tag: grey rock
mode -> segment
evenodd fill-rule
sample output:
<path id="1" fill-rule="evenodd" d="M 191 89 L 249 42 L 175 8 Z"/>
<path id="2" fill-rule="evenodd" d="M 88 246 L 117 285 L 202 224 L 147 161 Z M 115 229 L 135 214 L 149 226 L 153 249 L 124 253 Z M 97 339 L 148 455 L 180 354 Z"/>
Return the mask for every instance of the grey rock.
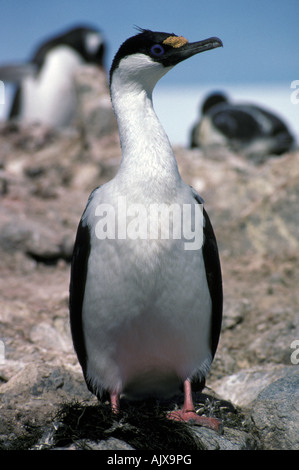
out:
<path id="1" fill-rule="evenodd" d="M 132 446 L 125 442 L 121 440 L 116 438 L 111 437 L 106 440 L 101 440 L 100 442 L 96 443 L 92 441 L 87 440 L 82 443 L 80 443 L 81 447 L 82 448 L 86 448 L 89 450 L 111 450 L 116 451 L 131 450 L 135 450 Z"/>
<path id="2" fill-rule="evenodd" d="M 70 334 L 68 335 L 63 332 L 58 331 L 58 329 L 46 322 L 41 322 L 36 325 L 34 325 L 30 332 L 30 340 L 35 343 L 43 347 L 43 348 L 55 350 L 57 353 L 58 351 L 65 352 L 72 352 L 73 348 Z"/>
<path id="3" fill-rule="evenodd" d="M 250 407 L 253 400 L 255 400 L 262 391 L 269 385 L 278 379 L 285 376 L 287 373 L 291 373 L 294 369 L 294 366 L 278 366 L 273 364 L 268 366 L 256 366 L 249 369 L 245 369 L 233 374 L 224 377 L 219 380 L 213 382 L 213 390 L 220 396 L 226 397 L 226 398 L 236 405 L 242 407 Z"/>
<path id="4" fill-rule="evenodd" d="M 279 379 L 267 386 L 258 396 L 252 405 L 252 411 L 251 415 L 257 430 L 262 447 L 268 450 L 299 450 L 299 373 L 298 366 L 294 366 L 292 373 L 288 373 L 285 377 Z"/>
<path id="5" fill-rule="evenodd" d="M 210 429 L 206 428 L 201 428 L 198 430 L 195 429 L 194 432 L 199 438 L 206 450 L 255 450 L 257 447 L 257 443 L 255 438 L 249 433 L 241 430 L 225 427 L 223 434 L 219 434 Z"/>
<path id="6" fill-rule="evenodd" d="M 258 362 L 267 362 L 290 365 L 291 363 L 291 356 L 292 352 L 291 345 L 293 340 L 299 337 L 299 316 L 294 317 L 282 309 L 275 312 L 275 316 L 280 320 L 269 329 L 259 333 L 253 342 L 248 346 L 248 353 L 258 358 Z"/>

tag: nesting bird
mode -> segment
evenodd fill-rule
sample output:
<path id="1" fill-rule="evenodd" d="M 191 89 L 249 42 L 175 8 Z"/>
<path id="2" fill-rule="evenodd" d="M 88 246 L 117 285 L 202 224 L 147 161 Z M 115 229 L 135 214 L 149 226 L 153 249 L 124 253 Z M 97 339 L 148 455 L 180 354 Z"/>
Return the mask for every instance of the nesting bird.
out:
<path id="1" fill-rule="evenodd" d="M 201 118 L 198 123 L 193 128 L 191 134 L 191 140 L 190 144 L 191 148 L 198 147 L 205 148 L 213 146 L 225 146 L 237 152 L 241 152 L 249 156 L 257 155 L 262 157 L 268 155 L 279 155 L 292 149 L 294 145 L 294 138 L 284 122 L 274 113 L 255 105 L 242 103 L 231 103 L 223 93 L 213 93 L 205 99 L 201 109 Z"/>
<path id="2" fill-rule="evenodd" d="M 74 75 L 79 66 L 83 64 L 94 64 L 102 67 L 105 49 L 105 43 L 102 35 L 97 29 L 86 26 L 77 26 L 40 44 L 28 63 L 20 64 L 4 65 L 0 67 L 0 79 L 4 81 L 18 83 L 9 115 L 9 119 L 15 119 L 21 122 L 30 123 L 36 122 L 55 127 L 66 127 L 70 125 L 75 113 L 77 100 L 74 82 Z"/>
<path id="3" fill-rule="evenodd" d="M 115 177 L 93 191 L 80 221 L 75 242 L 71 269 L 70 292 L 70 314 L 72 337 L 88 388 L 100 399 L 110 398 L 112 409 L 118 412 L 122 393 L 128 398 L 139 399 L 147 396 L 172 397 L 183 384 L 185 400 L 183 408 L 170 413 L 169 418 L 191 421 L 216 428 L 218 424 L 214 419 L 199 416 L 195 413 L 192 397 L 192 387 L 203 388 L 216 351 L 220 333 L 222 313 L 222 285 L 220 264 L 216 240 L 210 220 L 203 206 L 203 201 L 197 192 L 182 180 L 170 142 L 153 108 L 152 93 L 158 80 L 180 62 L 196 54 L 222 46 L 221 40 L 215 37 L 196 42 L 189 42 L 183 37 L 167 33 L 141 30 L 139 34 L 126 40 L 115 55 L 110 72 L 110 88 L 113 107 L 118 123 L 122 155 L 120 167 Z"/>

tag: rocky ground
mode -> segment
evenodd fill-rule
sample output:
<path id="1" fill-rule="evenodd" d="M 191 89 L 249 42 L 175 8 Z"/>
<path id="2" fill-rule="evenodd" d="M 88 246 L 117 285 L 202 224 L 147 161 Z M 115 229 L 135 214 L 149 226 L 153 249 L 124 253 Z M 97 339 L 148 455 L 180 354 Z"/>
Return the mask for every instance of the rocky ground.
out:
<path id="1" fill-rule="evenodd" d="M 175 149 L 181 173 L 184 179 L 199 191 L 203 197 L 217 236 L 222 263 L 224 287 L 224 320 L 219 348 L 203 395 L 196 396 L 198 413 L 220 417 L 223 422 L 223 433 L 169 422 L 164 418 L 166 404 L 149 403 L 134 406 L 124 402 L 120 421 L 114 421 L 106 404 L 99 406 L 87 390 L 73 349 L 69 331 L 68 304 L 69 264 L 77 225 L 91 190 L 115 175 L 120 159 L 118 136 L 104 81 L 98 101 L 94 101 L 92 92 L 85 82 L 95 79 L 90 70 L 79 82 L 84 102 L 73 130 L 61 132 L 36 126 L 19 126 L 15 124 L 2 124 L 0 130 L 0 274 L 1 278 L 0 347 L 0 443 L 2 449 L 59 448 L 186 450 L 197 448 L 220 449 L 299 449 L 299 289 L 299 231 L 298 216 L 299 194 L 299 151 L 256 164 L 242 156 L 216 149 L 204 153 L 199 150 Z"/>

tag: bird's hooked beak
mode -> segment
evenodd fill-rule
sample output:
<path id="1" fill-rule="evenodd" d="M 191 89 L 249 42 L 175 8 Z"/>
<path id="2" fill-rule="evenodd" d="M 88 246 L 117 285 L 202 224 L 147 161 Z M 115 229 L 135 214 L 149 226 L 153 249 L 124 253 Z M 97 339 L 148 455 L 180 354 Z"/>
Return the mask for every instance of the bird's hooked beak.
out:
<path id="1" fill-rule="evenodd" d="M 222 41 L 216 37 L 212 37 L 207 39 L 195 42 L 189 43 L 190 42 L 185 43 L 181 48 L 176 49 L 177 54 L 176 55 L 177 63 L 178 63 L 196 54 L 223 46 Z"/>
<path id="2" fill-rule="evenodd" d="M 190 42 L 185 38 L 181 36 L 170 36 L 163 41 L 162 46 L 164 45 L 170 46 L 167 51 L 167 52 L 163 57 L 162 62 L 164 66 L 174 66 L 183 61 L 191 57 L 196 54 L 223 46 L 222 42 L 218 37 L 213 37 L 203 40 L 195 42 Z"/>

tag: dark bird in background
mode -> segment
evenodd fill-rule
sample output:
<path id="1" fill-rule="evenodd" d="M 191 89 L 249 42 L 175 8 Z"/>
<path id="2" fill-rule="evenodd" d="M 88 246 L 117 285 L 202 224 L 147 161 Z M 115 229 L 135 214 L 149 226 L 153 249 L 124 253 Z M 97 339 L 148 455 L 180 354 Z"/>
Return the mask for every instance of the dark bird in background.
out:
<path id="1" fill-rule="evenodd" d="M 251 104 L 235 103 L 230 102 L 224 94 L 220 93 L 213 93 L 206 98 L 201 109 L 201 118 L 197 124 L 192 128 L 190 145 L 192 149 L 196 147 L 203 148 L 207 148 L 213 146 L 224 146 L 231 149 L 236 152 L 240 152 L 246 155 L 251 156 L 257 155 L 263 157 L 269 155 L 280 155 L 293 149 L 295 143 L 294 138 L 285 123 L 275 114 L 259 106 Z"/>
<path id="2" fill-rule="evenodd" d="M 78 26 L 68 30 L 45 41 L 40 44 L 28 63 L 11 64 L 0 66 L 0 80 L 17 84 L 8 119 L 14 119 L 24 123 L 40 123 L 55 127 L 66 127 L 71 124 L 76 108 L 77 101 L 74 83 L 74 73 L 83 64 L 94 64 L 98 66 L 103 66 L 103 62 L 105 50 L 105 44 L 102 34 L 98 29 L 87 26 Z"/>

